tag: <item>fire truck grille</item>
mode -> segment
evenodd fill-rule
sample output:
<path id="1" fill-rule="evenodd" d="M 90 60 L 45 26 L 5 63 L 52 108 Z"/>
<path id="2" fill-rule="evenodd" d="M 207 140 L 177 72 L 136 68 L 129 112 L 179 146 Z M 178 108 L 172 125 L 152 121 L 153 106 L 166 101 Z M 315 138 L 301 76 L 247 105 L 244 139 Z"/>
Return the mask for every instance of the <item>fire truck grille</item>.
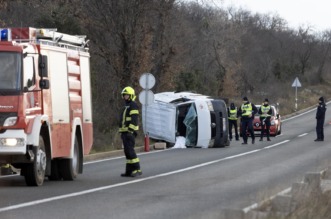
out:
<path id="1" fill-rule="evenodd" d="M 13 117 L 17 116 L 17 113 L 15 112 L 1 112 L 0 115 L 0 126 L 3 126 L 4 123 L 7 118 L 12 117 Z"/>

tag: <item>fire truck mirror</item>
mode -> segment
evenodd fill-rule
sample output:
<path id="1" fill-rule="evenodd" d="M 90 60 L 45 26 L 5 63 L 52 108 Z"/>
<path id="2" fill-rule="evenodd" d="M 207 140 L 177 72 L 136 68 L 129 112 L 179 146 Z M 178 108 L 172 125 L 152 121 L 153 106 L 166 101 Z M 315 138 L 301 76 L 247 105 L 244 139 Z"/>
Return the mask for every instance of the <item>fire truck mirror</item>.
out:
<path id="1" fill-rule="evenodd" d="M 47 79 L 42 79 L 41 81 L 40 79 L 39 86 L 41 89 L 49 89 L 50 83 L 49 85 L 49 80 Z"/>
<path id="2" fill-rule="evenodd" d="M 39 76 L 42 77 L 48 77 L 48 67 L 47 62 L 48 64 L 47 60 L 48 60 L 46 55 L 40 55 L 39 58 Z"/>

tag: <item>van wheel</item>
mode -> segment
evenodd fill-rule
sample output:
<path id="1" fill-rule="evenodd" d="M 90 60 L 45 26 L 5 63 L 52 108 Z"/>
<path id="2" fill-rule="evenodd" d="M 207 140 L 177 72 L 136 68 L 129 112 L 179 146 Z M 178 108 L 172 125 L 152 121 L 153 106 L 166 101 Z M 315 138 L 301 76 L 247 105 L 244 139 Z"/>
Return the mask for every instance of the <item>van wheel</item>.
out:
<path id="1" fill-rule="evenodd" d="M 43 138 L 40 135 L 39 140 L 39 146 L 35 147 L 34 148 L 33 150 L 35 158 L 33 162 L 33 163 L 26 165 L 23 169 L 25 180 L 27 185 L 30 186 L 41 186 L 44 182 L 47 159 L 45 151 L 45 147 Z"/>
<path id="2" fill-rule="evenodd" d="M 79 156 L 80 152 L 79 144 L 77 138 L 75 138 L 74 149 L 73 153 L 73 157 L 69 159 L 65 159 L 59 160 L 60 162 L 61 176 L 62 174 L 63 180 L 73 181 L 76 178 L 79 172 L 79 165 L 81 161 Z"/>

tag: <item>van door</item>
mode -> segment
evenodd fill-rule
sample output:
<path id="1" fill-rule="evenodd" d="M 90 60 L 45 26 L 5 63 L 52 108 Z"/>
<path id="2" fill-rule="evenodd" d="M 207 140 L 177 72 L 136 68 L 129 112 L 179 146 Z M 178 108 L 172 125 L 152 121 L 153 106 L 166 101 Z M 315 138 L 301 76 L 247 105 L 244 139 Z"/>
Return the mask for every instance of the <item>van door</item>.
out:
<path id="1" fill-rule="evenodd" d="M 176 106 L 172 104 L 164 103 L 160 102 L 156 102 L 152 104 L 147 106 L 142 105 L 142 119 L 144 134 L 148 133 L 149 137 L 156 139 L 163 140 L 171 143 L 175 143 L 176 139 Z"/>
<path id="2" fill-rule="evenodd" d="M 198 129 L 198 134 L 197 144 L 196 146 L 204 148 L 208 148 L 211 138 L 211 118 L 210 111 L 208 106 L 208 102 L 210 102 L 210 100 L 195 100 L 195 105 L 198 118 L 198 126 L 197 131 Z"/>

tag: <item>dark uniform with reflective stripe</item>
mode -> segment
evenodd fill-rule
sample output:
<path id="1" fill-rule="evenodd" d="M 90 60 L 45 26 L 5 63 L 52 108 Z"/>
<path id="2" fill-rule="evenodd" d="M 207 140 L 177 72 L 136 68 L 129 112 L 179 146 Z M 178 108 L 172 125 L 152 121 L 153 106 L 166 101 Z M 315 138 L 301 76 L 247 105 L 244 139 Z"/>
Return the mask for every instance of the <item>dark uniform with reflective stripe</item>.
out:
<path id="1" fill-rule="evenodd" d="M 270 118 L 271 120 L 272 111 L 271 106 L 267 104 L 262 104 L 259 110 L 261 126 L 261 132 L 260 141 L 264 140 L 263 139 L 264 132 L 266 132 L 267 140 L 270 141 L 270 129 L 271 123 Z"/>
<path id="2" fill-rule="evenodd" d="M 229 137 L 231 141 L 232 139 L 232 129 L 234 126 L 235 134 L 235 139 L 238 140 L 239 140 L 238 127 L 237 123 L 238 117 L 238 111 L 237 107 L 234 106 L 234 103 L 231 103 L 230 108 L 228 108 L 228 113 L 229 129 Z"/>
<path id="3" fill-rule="evenodd" d="M 241 115 L 241 127 L 243 139 L 244 142 L 241 144 L 247 144 L 248 137 L 247 134 L 247 130 L 250 134 L 252 139 L 252 144 L 256 143 L 255 142 L 255 138 L 253 124 L 254 117 L 257 112 L 257 110 L 256 106 L 248 101 L 247 97 L 245 97 L 242 99 L 246 102 L 244 103 L 243 103 L 240 109 L 238 114 Z"/>
<path id="4" fill-rule="evenodd" d="M 140 165 L 140 161 L 136 154 L 135 149 L 134 151 L 135 141 L 135 136 L 137 135 L 136 130 L 137 132 L 139 128 L 138 123 L 139 111 L 136 102 L 130 100 L 126 100 L 126 103 L 124 109 L 121 114 L 121 121 L 119 131 L 121 134 L 121 138 L 123 142 L 124 150 L 125 155 L 127 160 L 125 173 L 121 175 L 124 176 L 133 176 L 140 175 L 141 173 Z"/>

